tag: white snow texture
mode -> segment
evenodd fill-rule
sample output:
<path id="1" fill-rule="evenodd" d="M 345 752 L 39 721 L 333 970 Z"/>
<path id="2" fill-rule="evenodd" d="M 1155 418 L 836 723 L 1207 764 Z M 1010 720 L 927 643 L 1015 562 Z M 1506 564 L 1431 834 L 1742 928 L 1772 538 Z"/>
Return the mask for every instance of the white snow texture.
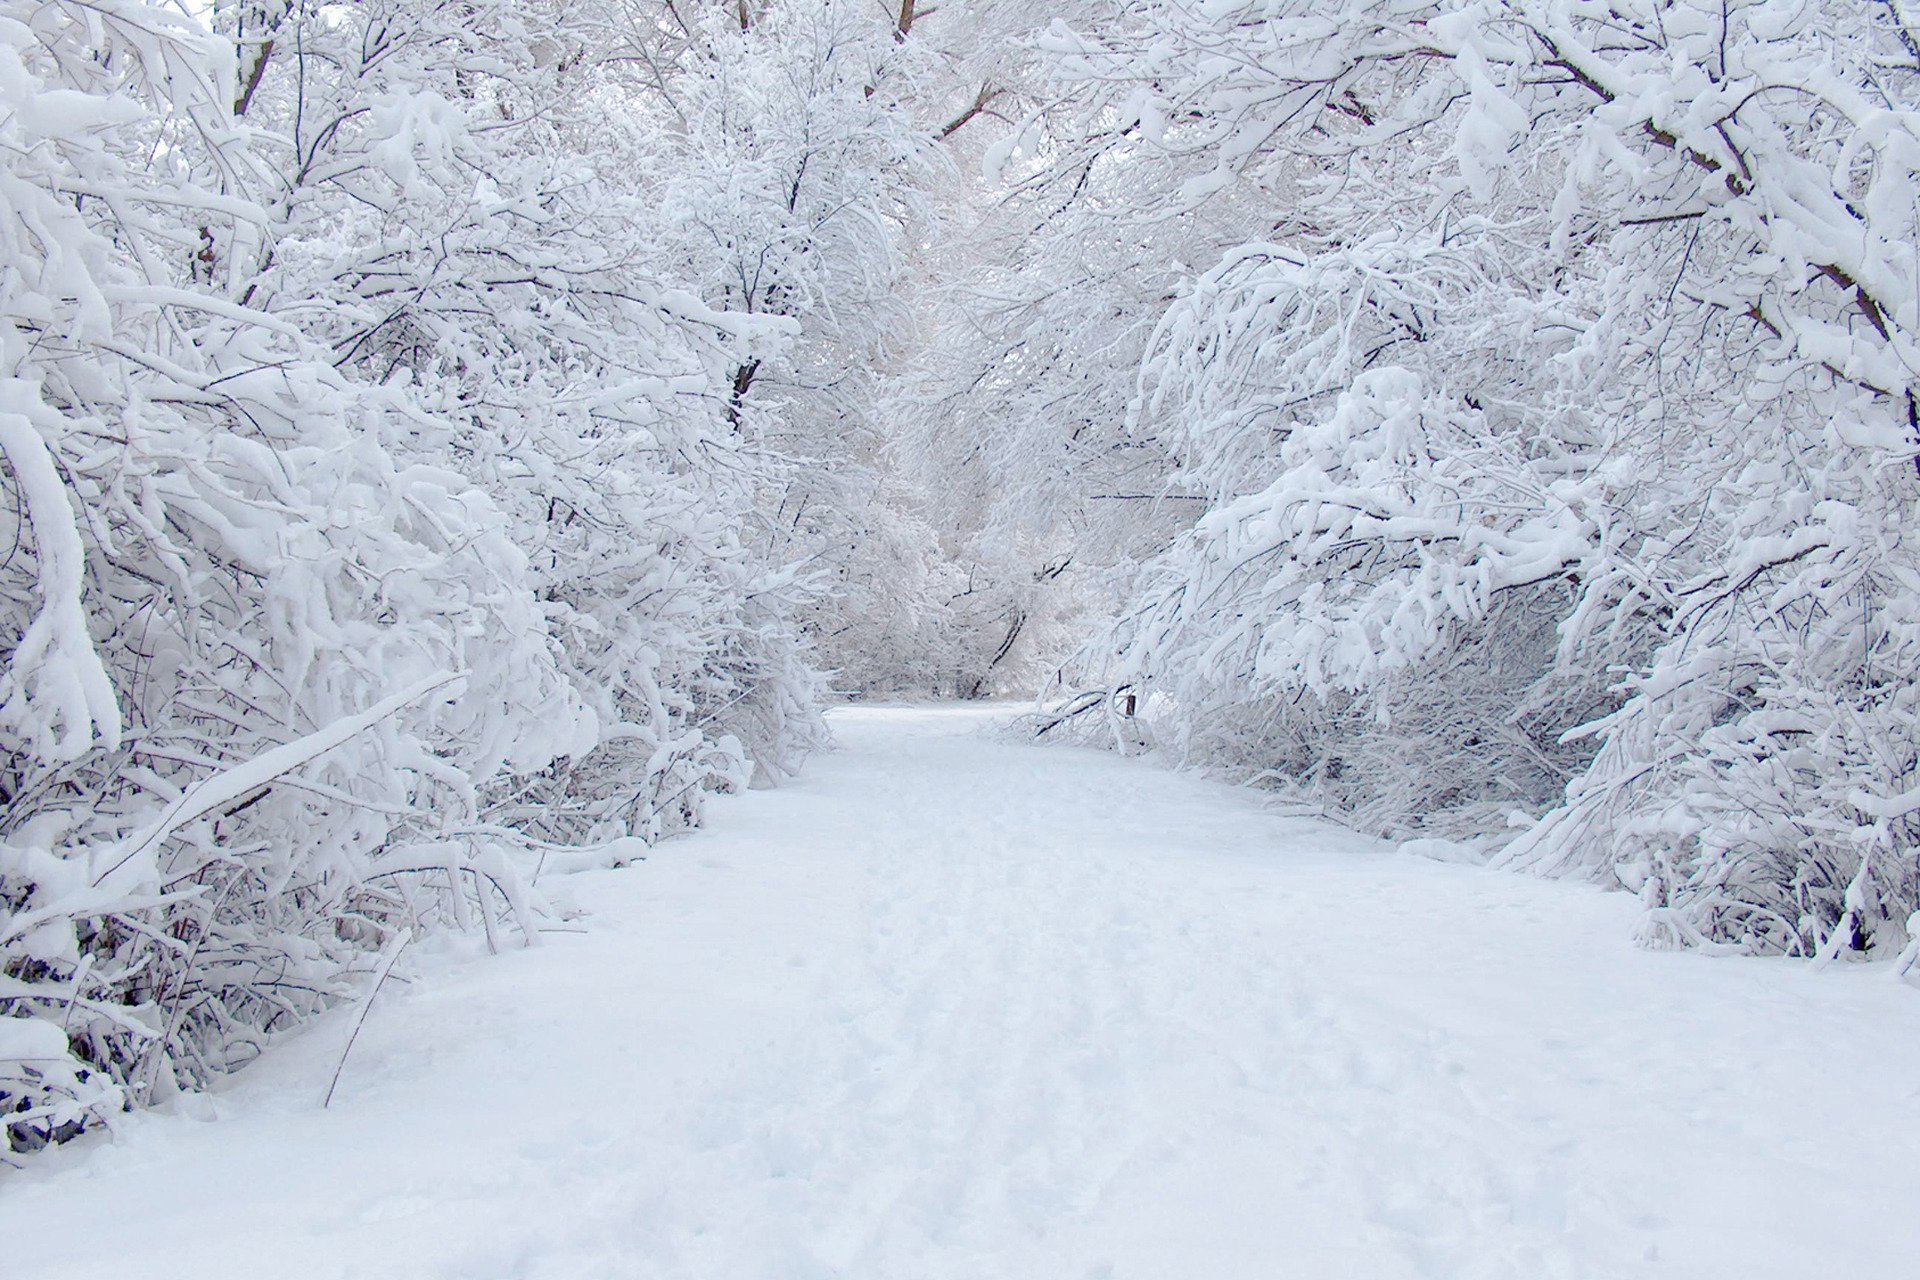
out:
<path id="1" fill-rule="evenodd" d="M 0 0 L 0 1276 L 1174 1276 L 1697 1277 L 1920 1274 L 1915 990 L 1920 967 L 1920 0 L 89 0 Z M 872 710 L 931 699 L 1024 711 Z"/>

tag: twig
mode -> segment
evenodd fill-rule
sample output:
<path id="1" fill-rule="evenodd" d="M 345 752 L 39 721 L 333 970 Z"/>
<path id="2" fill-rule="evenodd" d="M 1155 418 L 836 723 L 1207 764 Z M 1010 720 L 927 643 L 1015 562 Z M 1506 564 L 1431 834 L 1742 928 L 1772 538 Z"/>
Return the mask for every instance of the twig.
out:
<path id="1" fill-rule="evenodd" d="M 348 1057 L 373 1003 L 400 954 L 411 941 L 413 936 L 410 929 L 402 928 L 389 943 L 382 956 L 380 970 L 371 990 L 361 1005 L 352 1030 L 343 1049 L 322 1104 L 324 1110 L 329 1106 L 342 1074 Z"/>

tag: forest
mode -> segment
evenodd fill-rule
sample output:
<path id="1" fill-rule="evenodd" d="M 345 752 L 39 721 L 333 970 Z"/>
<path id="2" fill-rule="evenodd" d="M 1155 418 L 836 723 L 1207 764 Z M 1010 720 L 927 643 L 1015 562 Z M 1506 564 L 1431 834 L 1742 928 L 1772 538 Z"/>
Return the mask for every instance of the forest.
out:
<path id="1" fill-rule="evenodd" d="M 1192 768 L 1435 856 L 1600 884 L 1638 898 L 1636 940 L 1650 948 L 1920 968 L 1920 21 L 1906 0 L 543 0 L 8 0 L 0 8 L 0 1154 L 16 1160 L 209 1084 L 383 975 L 410 940 L 455 929 L 504 949 L 533 938 L 556 877 L 628 863 L 700 824 L 713 796 L 781 786 L 832 743 L 822 712 L 847 701 L 1026 699 L 1025 732 Z"/>

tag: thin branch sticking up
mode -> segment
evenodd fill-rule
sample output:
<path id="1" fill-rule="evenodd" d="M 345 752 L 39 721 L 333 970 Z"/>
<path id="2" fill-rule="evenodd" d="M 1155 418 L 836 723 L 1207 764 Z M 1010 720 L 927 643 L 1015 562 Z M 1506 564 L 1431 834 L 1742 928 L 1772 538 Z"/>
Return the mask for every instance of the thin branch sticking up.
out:
<path id="1" fill-rule="evenodd" d="M 323 1100 L 322 1109 L 326 1109 L 330 1104 L 343 1072 L 346 1062 L 373 1002 L 378 995 L 400 954 L 412 940 L 412 931 L 403 927 L 391 937 L 381 957 L 377 976 L 365 1000 L 360 1004 L 352 1030 L 349 1035 Z"/>

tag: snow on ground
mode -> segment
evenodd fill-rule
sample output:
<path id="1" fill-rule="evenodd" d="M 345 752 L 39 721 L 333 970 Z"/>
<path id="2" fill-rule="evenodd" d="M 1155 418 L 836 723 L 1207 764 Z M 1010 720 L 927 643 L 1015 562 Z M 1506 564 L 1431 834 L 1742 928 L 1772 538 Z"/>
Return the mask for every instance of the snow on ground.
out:
<path id="1" fill-rule="evenodd" d="M 330 1110 L 319 1109 L 350 1023 L 339 1017 L 271 1055 L 215 1096 L 218 1123 L 143 1116 L 116 1143 L 58 1155 L 0 1185 L 0 1273 L 9 1280 L 311 1278 L 850 1280 L 1316 1277 L 1740 1277 L 1920 1275 L 1920 998 L 1877 971 L 1640 952 L 1627 942 L 1634 904 L 1621 895 L 1412 858 L 1327 826 L 1264 814 L 1250 795 L 1099 753 L 996 742 L 978 710 L 861 710 L 835 715 L 843 748 L 793 786 L 720 805 L 709 832 L 663 848 L 644 866 L 574 878 L 568 890 L 592 912 L 588 931 L 481 962 L 422 956 L 419 981 L 384 991 L 361 1032 Z"/>

